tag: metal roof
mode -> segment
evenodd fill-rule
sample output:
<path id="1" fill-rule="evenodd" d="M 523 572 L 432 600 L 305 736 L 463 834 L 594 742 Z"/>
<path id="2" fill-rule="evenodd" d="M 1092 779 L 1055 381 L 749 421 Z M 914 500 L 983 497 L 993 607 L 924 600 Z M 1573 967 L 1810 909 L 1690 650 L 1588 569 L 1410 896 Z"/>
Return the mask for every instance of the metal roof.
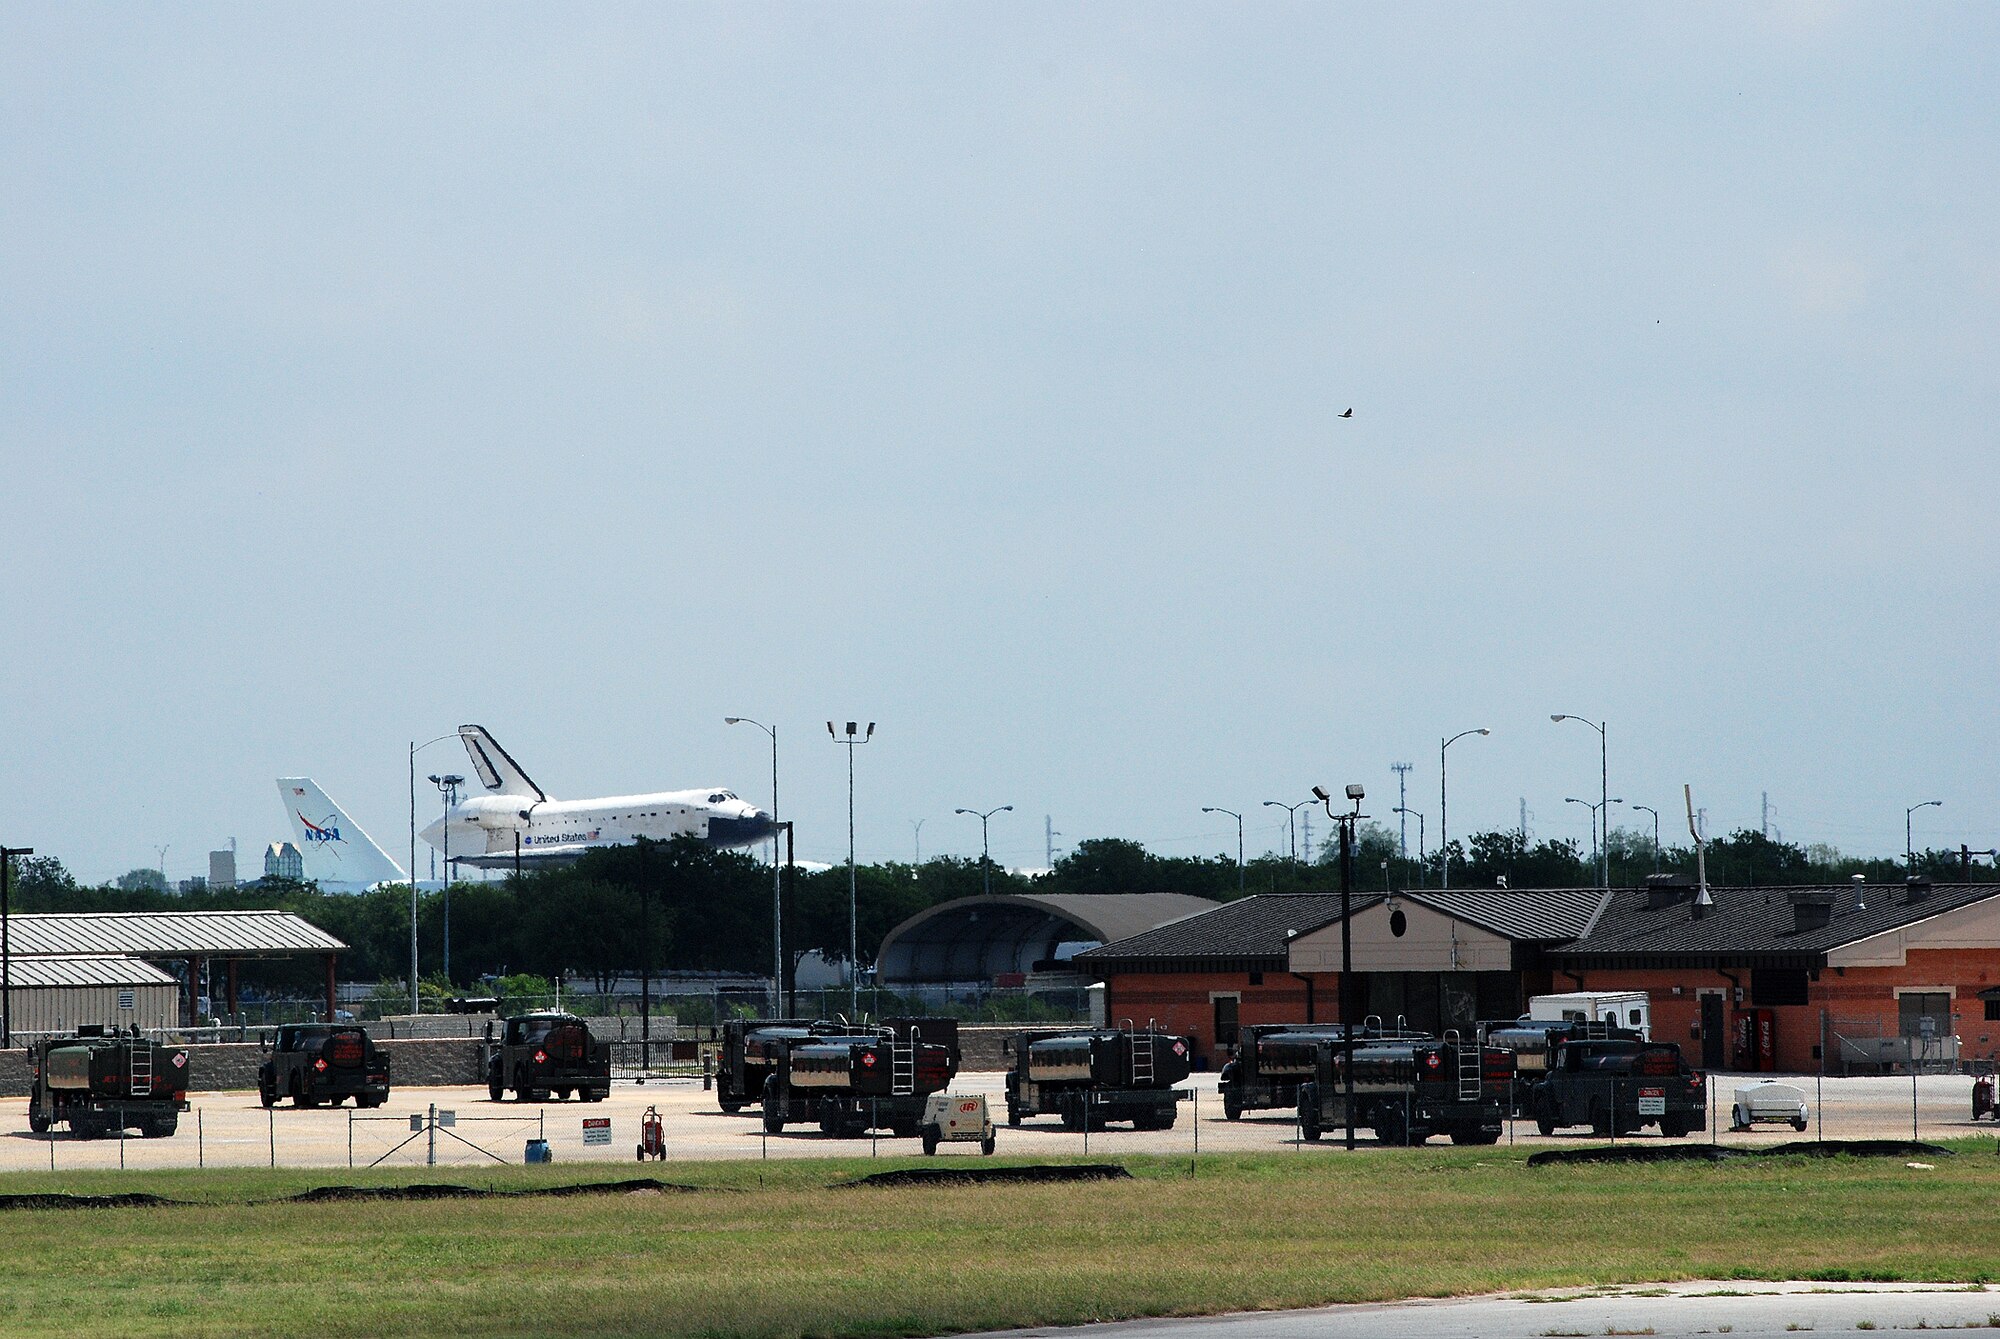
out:
<path id="1" fill-rule="evenodd" d="M 1406 891 L 1398 896 L 1491 931 L 1513 941 L 1570 941 L 1587 932 L 1606 905 L 1610 895 L 1600 889 L 1542 889 L 1536 890 L 1474 889 L 1449 891 L 1437 890 Z"/>
<path id="2" fill-rule="evenodd" d="M 1711 887 L 1714 906 L 1698 919 L 1693 913 L 1691 890 L 1666 905 L 1649 906 L 1648 889 L 1617 890 L 1597 923 L 1575 942 L 1554 953 L 1567 966 L 1793 965 L 1822 966 L 1828 951 L 2000 895 L 2000 884 L 1935 884 L 1915 902 L 1905 886 L 1896 884 L 1848 885 L 1809 887 Z M 1824 927 L 1798 930 L 1791 900 L 1794 893 L 1814 895 L 1831 901 L 1831 919 Z"/>
<path id="3" fill-rule="evenodd" d="M 116 987 L 162 985 L 178 988 L 177 980 L 159 968 L 134 958 L 83 956 L 36 957 L 25 958 L 14 956 L 9 963 L 9 984 L 12 989 L 60 987 Z"/>
<path id="4" fill-rule="evenodd" d="M 128 955 L 143 957 L 273 956 L 344 951 L 349 946 L 294 914 L 269 910 L 197 912 L 34 913 L 9 916 L 11 951 L 15 956 Z"/>
<path id="5" fill-rule="evenodd" d="M 1245 963 L 1262 963 L 1263 970 L 1283 970 L 1289 938 L 1339 921 L 1341 902 L 1339 893 L 1259 894 L 1222 904 L 1077 955 L 1077 961 L 1102 970 L 1114 963 L 1144 963 L 1152 970 L 1181 970 L 1180 964 L 1198 962 L 1233 969 Z M 1350 905 L 1357 912 L 1381 900 L 1381 894 L 1354 894 Z"/>

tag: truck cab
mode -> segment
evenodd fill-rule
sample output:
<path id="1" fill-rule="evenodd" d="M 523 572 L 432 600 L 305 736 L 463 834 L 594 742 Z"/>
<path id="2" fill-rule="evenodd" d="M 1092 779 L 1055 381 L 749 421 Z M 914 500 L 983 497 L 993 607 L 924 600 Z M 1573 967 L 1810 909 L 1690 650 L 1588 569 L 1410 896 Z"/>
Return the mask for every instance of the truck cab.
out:
<path id="1" fill-rule="evenodd" d="M 281 1098 L 289 1097 L 297 1108 L 336 1105 L 352 1096 L 357 1107 L 372 1108 L 384 1104 L 390 1091 L 389 1057 L 377 1046 L 364 1028 L 351 1025 L 315 1023 L 281 1025 L 268 1043 L 270 1050 L 258 1069 L 259 1098 L 264 1108 L 274 1107 Z"/>
<path id="2" fill-rule="evenodd" d="M 1566 1127 L 1587 1125 L 1598 1135 L 1629 1133 L 1656 1124 L 1665 1138 L 1682 1138 L 1705 1125 L 1707 1094 L 1703 1076 L 1688 1065 L 1677 1044 L 1595 1038 L 1562 1041 L 1550 1055 L 1550 1062 L 1530 1101 L 1539 1132 L 1547 1137 Z"/>

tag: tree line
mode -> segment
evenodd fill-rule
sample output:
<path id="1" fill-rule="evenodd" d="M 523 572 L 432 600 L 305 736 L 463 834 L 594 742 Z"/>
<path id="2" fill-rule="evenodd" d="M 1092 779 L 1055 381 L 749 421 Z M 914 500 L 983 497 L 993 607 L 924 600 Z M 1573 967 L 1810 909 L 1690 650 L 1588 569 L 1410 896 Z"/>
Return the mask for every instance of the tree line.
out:
<path id="1" fill-rule="evenodd" d="M 489 881 L 455 881 L 450 888 L 451 982 L 469 993 L 487 978 L 524 974 L 604 982 L 645 969 L 769 975 L 772 964 L 772 869 L 752 856 L 683 838 L 593 850 L 575 864 Z M 1338 846 L 1329 840 L 1307 860 L 1265 854 L 1239 868 L 1232 856 L 1169 857 L 1122 838 L 1082 841 L 1047 873 L 1029 876 L 958 856 L 861 865 L 855 869 L 858 952 L 864 968 L 890 928 L 930 906 L 982 892 L 1081 894 L 1174 892 L 1225 901 L 1246 894 L 1337 890 Z M 350 980 L 408 980 L 411 903 L 408 884 L 356 894 L 329 894 L 313 884 L 276 880 L 180 892 L 131 876 L 99 887 L 80 884 L 51 856 L 16 859 L 12 873 L 15 911 L 178 911 L 277 909 L 296 914 L 351 945 L 340 970 Z M 1745 829 L 1709 843 L 1706 869 L 1712 885 L 1844 884 L 1856 873 L 1875 883 L 1900 881 L 1907 872 L 1901 860 L 1851 858 L 1825 847 L 1803 847 Z M 1574 839 L 1531 841 L 1512 829 L 1454 838 L 1449 847 L 1451 887 L 1590 887 L 1599 879 L 1596 862 Z M 849 870 L 837 867 L 784 872 L 784 933 L 789 959 L 811 951 L 843 963 L 849 954 Z M 1440 887 L 1445 852 L 1405 857 L 1388 827 L 1364 822 L 1357 830 L 1354 885 L 1359 892 Z M 1613 829 L 1608 845 L 1612 885 L 1632 886 L 1657 871 L 1694 877 L 1694 850 L 1670 845 L 1655 850 L 1649 835 Z M 242 978 L 253 989 L 311 994 L 318 988 L 321 966 L 311 959 L 244 963 Z M 417 895 L 420 976 L 442 974 L 446 895 L 429 889 Z M 1915 857 L 1915 872 L 1939 882 L 1993 877 L 1990 867 L 1961 865 L 1958 852 L 1926 851 Z"/>

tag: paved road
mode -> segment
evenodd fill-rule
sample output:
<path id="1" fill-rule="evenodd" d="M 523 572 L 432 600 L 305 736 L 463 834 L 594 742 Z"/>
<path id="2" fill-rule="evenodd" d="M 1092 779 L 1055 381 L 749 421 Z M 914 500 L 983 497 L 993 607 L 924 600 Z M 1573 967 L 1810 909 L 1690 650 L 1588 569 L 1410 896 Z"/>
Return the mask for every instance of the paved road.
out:
<path id="1" fill-rule="evenodd" d="M 1116 1323 L 1069 1328 L 1053 1327 L 997 1332 L 982 1339 L 1266 1339 L 1529 1339 L 1540 1336 L 1641 1334 L 1662 1336 L 1731 1335 L 1732 1339 L 1796 1339 L 1797 1333 L 1930 1328 L 1983 1328 L 2000 1321 L 2000 1290 L 1940 1289 L 1936 1285 L 1737 1283 L 1686 1283 L 1652 1288 L 1512 1295 Z"/>
<path id="2" fill-rule="evenodd" d="M 436 1160 L 443 1166 L 522 1161 L 526 1139 L 546 1136 L 558 1161 L 633 1162 L 641 1112 L 657 1104 L 665 1123 L 671 1160 L 909 1153 L 914 1141 L 831 1141 L 802 1126 L 765 1140 L 754 1114 L 724 1115 L 696 1080 L 619 1084 L 606 1103 L 492 1104 L 482 1088 L 396 1089 L 387 1107 L 362 1120 L 348 1109 L 297 1111 L 285 1106 L 267 1114 L 252 1092 L 198 1093 L 172 1139 L 78 1141 L 59 1130 L 51 1139 L 26 1130 L 25 1099 L 0 1100 L 0 1171 L 120 1166 L 161 1167 L 280 1165 L 307 1167 L 347 1166 L 387 1159 L 391 1164 L 422 1164 L 428 1154 L 428 1138 L 409 1143 L 409 1115 L 434 1106 L 457 1113 L 458 1126 L 440 1137 Z M 1198 1132 L 1201 1152 L 1283 1151 L 1305 1156 L 1343 1156 L 1337 1134 L 1320 1145 L 1302 1145 L 1285 1113 L 1253 1113 L 1238 1123 L 1223 1120 L 1212 1074 L 1191 1081 L 1198 1101 L 1183 1104 L 1174 1130 L 1141 1134 L 1119 1126 L 1087 1137 L 1064 1132 L 1051 1117 L 999 1132 L 1000 1151 L 1016 1154 L 1192 1153 Z M 1909 1137 L 1911 1081 L 1906 1077 L 1827 1080 L 1825 1087 L 1825 1131 L 1828 1137 Z M 2000 1133 L 1994 1124 L 1970 1121 L 1970 1079 L 1929 1075 L 1918 1081 L 1918 1126 L 1924 1138 Z M 1766 1144 L 1799 1138 L 1790 1128 L 1773 1127 L 1746 1134 L 1719 1133 L 1719 1143 Z M 1001 1074 L 962 1075 L 955 1090 L 986 1093 L 1000 1111 Z M 610 1116 L 613 1137 L 607 1146 L 584 1146 L 580 1121 L 587 1116 Z M 1527 1146 L 1593 1142 L 1584 1137 L 1542 1141 L 1528 1123 L 1517 1123 L 1507 1138 Z M 1735 1082 L 1719 1075 L 1715 1084 L 1724 1103 Z M 971 1150 L 961 1145 L 946 1152 L 965 1157 Z"/>

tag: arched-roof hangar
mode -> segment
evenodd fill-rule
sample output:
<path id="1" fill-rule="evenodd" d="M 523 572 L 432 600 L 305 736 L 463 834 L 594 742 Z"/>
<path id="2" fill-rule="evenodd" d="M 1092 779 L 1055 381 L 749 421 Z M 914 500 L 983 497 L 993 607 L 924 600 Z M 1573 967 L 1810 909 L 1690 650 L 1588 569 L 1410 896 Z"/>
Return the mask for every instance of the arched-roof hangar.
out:
<path id="1" fill-rule="evenodd" d="M 988 981 L 1003 973 L 1030 973 L 1038 963 L 1053 958 L 1059 945 L 1067 943 L 1101 944 L 1127 938 L 1179 918 L 1215 908 L 1216 903 L 1197 896 L 1167 893 L 1140 894 L 1009 894 L 965 897 L 931 907 L 894 927 L 884 938 L 877 959 L 877 978 L 883 985 Z"/>

